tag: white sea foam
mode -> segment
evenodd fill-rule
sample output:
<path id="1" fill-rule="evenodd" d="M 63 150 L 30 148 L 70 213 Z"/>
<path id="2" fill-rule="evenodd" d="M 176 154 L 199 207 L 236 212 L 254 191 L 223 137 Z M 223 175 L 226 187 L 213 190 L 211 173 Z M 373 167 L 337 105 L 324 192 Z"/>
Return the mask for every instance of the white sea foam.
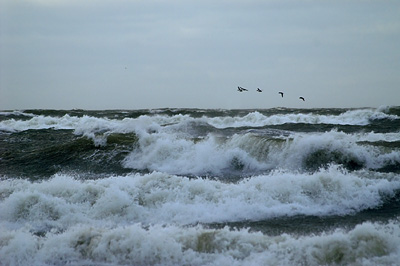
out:
<path id="1" fill-rule="evenodd" d="M 334 167 L 311 174 L 299 174 L 282 171 L 274 171 L 267 175 L 260 175 L 234 183 L 226 183 L 205 179 L 192 179 L 156 172 L 151 174 L 113 177 L 96 180 L 79 181 L 64 175 L 57 175 L 50 180 L 37 183 L 21 180 L 3 180 L 0 186 L 0 194 L 2 198 L 0 204 L 0 218 L 2 223 L 22 226 L 29 224 L 39 230 L 47 230 L 51 229 L 64 230 L 72 224 L 128 224 L 135 222 L 146 224 L 170 223 L 183 225 L 188 224 L 251 220 L 255 221 L 276 217 L 298 215 L 342 215 L 381 205 L 383 198 L 392 197 L 400 187 L 399 176 L 388 176 L 384 179 L 365 178 L 363 173 L 346 173 Z"/>
<path id="2" fill-rule="evenodd" d="M 61 117 L 57 117 L 45 116 L 41 115 L 39 116 L 35 116 L 28 120 L 17 120 L 13 119 L 2 121 L 0 123 L 0 130 L 15 132 L 27 130 L 32 129 L 46 129 L 50 128 L 59 129 L 74 129 L 74 127 L 80 118 L 67 115 Z"/>
<path id="3" fill-rule="evenodd" d="M 187 115 L 176 114 L 171 116 L 161 115 L 143 115 L 137 118 L 126 118 L 122 120 L 116 120 L 105 118 L 101 118 L 91 117 L 86 115 L 82 117 L 71 116 L 67 114 L 61 117 L 44 116 L 42 115 L 32 117 L 31 119 L 22 121 L 13 119 L 0 121 L 0 130 L 13 132 L 31 129 L 45 129 L 49 128 L 62 129 L 74 129 L 77 133 L 100 130 L 110 130 L 126 132 L 145 127 L 149 128 L 153 127 L 157 128 L 164 125 L 183 124 L 190 122 L 207 123 L 217 128 L 240 127 L 260 127 L 268 125 L 278 125 L 288 123 L 296 123 L 317 124 L 321 123 L 343 125 L 368 125 L 372 119 L 400 119 L 394 115 L 389 115 L 377 109 L 360 109 L 356 110 L 350 110 L 338 115 L 322 115 L 310 113 L 286 114 L 278 114 L 269 116 L 264 115 L 257 111 L 251 112 L 245 116 L 241 116 L 233 117 L 229 116 L 215 117 L 211 118 L 204 116 L 200 118 L 194 118 Z"/>
<path id="4" fill-rule="evenodd" d="M 381 133 L 369 132 L 367 133 L 357 133 L 353 134 L 355 139 L 356 138 L 359 141 L 380 142 L 378 141 L 393 142 L 400 141 L 400 132 L 392 133 Z"/>
<path id="5" fill-rule="evenodd" d="M 289 123 L 321 124 L 351 125 L 365 125 L 369 124 L 371 120 L 378 119 L 398 119 L 400 118 L 394 115 L 389 115 L 377 110 L 371 109 L 362 109 L 358 110 L 351 110 L 339 115 L 322 115 L 309 113 L 309 114 L 302 113 L 294 114 L 279 114 L 268 116 L 263 115 L 257 111 L 252 112 L 245 116 L 241 117 L 217 117 L 208 119 L 209 123 L 217 128 L 236 127 L 259 127 L 269 125 L 279 125 Z"/>
<path id="6" fill-rule="evenodd" d="M 274 153 L 274 157 L 270 157 L 271 160 L 275 160 L 278 165 L 285 168 L 293 169 L 302 167 L 307 157 L 316 152 L 325 152 L 329 155 L 335 153 L 340 155 L 338 159 L 346 161 L 352 160 L 362 164 L 365 167 L 371 169 L 377 169 L 384 166 L 389 163 L 400 162 L 400 155 L 399 151 L 391 150 L 387 152 L 377 147 L 360 143 L 363 141 L 393 140 L 399 138 L 395 134 L 389 135 L 369 133 L 370 134 L 347 134 L 342 132 L 330 131 L 330 132 L 306 134 L 302 133 L 295 133 L 290 137 L 294 140 L 285 144 L 280 151 Z"/>
<path id="7" fill-rule="evenodd" d="M 75 265 L 224 265 L 377 265 L 396 265 L 400 259 L 399 243 L 400 239 L 400 228 L 397 220 L 384 225 L 372 223 L 364 223 L 349 231 L 340 230 L 314 235 L 298 237 L 286 234 L 279 236 L 270 236 L 245 230 L 215 229 L 207 229 L 200 226 L 192 227 L 166 226 L 154 225 L 144 229 L 139 223 L 126 226 L 109 227 L 88 225 L 73 226 L 60 233 L 49 233 L 44 237 L 38 237 L 29 232 L 29 228 L 14 230 L 4 230 L 0 237 L 0 257 L 5 265 L 23 264 L 50 265 L 68 264 Z"/>
<path id="8" fill-rule="evenodd" d="M 288 136 L 281 136 L 267 137 L 259 133 L 252 133 L 236 134 L 229 138 L 222 138 L 211 134 L 200 140 L 195 140 L 176 134 L 161 132 L 149 134 L 144 132 L 139 135 L 139 148 L 134 149 L 124 160 L 124 166 L 128 168 L 153 170 L 176 174 L 203 175 L 219 175 L 231 172 L 255 173 L 280 168 L 296 170 L 305 168 L 309 162 L 314 162 L 316 168 L 320 167 L 319 163 L 326 164 L 332 163 L 343 164 L 350 164 L 354 163 L 369 169 L 378 169 L 387 165 L 400 163 L 400 154 L 398 150 L 385 151 L 377 146 L 363 144 L 362 141 L 394 141 L 399 139 L 399 134 L 377 134 L 373 133 L 363 134 L 348 134 L 341 132 L 332 131 L 321 133 L 294 133 Z M 318 156 L 315 161 L 312 156 Z"/>
<path id="9" fill-rule="evenodd" d="M 261 163 L 250 157 L 247 152 L 237 146 L 237 142 L 236 138 L 231 139 L 227 142 L 211 135 L 203 140 L 196 142 L 192 139 L 180 138 L 174 135 L 163 133 L 157 134 L 146 134 L 139 137 L 140 150 L 134 150 L 125 160 L 124 166 L 137 169 L 147 169 L 160 171 L 177 174 L 189 174 L 200 175 L 208 173 L 213 174 L 220 174 L 224 169 L 229 167 L 235 158 L 239 161 L 247 163 L 244 167 L 248 170 L 257 170 Z"/>
<path id="10" fill-rule="evenodd" d="M 234 231 L 227 229 L 207 229 L 193 224 L 268 220 L 272 218 L 300 215 L 323 216 L 352 214 L 366 209 L 379 207 L 387 198 L 394 197 L 400 187 L 400 175 L 377 173 L 368 176 L 365 171 L 350 173 L 334 166 L 314 173 L 298 173 L 281 170 L 259 175 L 233 183 L 227 183 L 216 180 L 188 178 L 159 172 L 112 177 L 95 180 L 78 180 L 68 175 L 57 174 L 52 179 L 35 182 L 19 179 L 4 179 L 0 184 L 0 261 L 6 265 L 21 264 L 37 264 L 108 265 L 123 264 L 146 265 L 305 265 L 336 264 L 390 265 L 400 260 L 400 228 L 397 220 L 384 225 L 371 223 L 361 224 L 349 232 L 338 230 L 317 235 L 297 236 L 286 234 L 275 236 L 244 230 Z"/>
<path id="11" fill-rule="evenodd" d="M 0 111 L 0 116 L 12 116 L 10 115 L 17 116 L 21 116 L 34 117 L 35 115 L 29 113 L 25 113 L 22 111 L 15 110 L 13 111 Z"/>

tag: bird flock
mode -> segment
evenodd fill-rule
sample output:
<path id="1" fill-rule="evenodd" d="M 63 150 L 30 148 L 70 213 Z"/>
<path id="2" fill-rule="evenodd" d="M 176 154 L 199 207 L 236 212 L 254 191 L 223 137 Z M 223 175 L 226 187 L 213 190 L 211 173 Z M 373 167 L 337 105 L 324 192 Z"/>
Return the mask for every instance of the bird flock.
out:
<path id="1" fill-rule="evenodd" d="M 249 90 L 243 87 L 239 86 L 237 88 L 239 89 L 236 89 L 240 92 L 244 92 Z M 282 98 L 284 95 L 285 94 L 281 91 L 280 91 L 277 93 L 281 95 Z M 261 93 L 263 91 L 259 88 L 257 88 L 256 91 Z M 303 101 L 305 101 L 305 98 L 301 96 L 298 98 Z"/>

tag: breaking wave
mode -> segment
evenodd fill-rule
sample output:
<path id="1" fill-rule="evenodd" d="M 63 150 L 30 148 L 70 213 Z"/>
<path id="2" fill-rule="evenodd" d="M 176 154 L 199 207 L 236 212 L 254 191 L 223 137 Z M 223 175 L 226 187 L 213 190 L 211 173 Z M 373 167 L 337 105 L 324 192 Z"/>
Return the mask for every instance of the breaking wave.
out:
<path id="1" fill-rule="evenodd" d="M 48 181 L 32 182 L 24 180 L 3 180 L 0 186 L 1 227 L 5 229 L 0 236 L 0 255 L 4 264 L 83 264 L 87 265 L 116 264 L 184 265 L 239 265 L 336 264 L 361 264 L 368 265 L 397 263 L 400 255 L 398 244 L 400 240 L 400 230 L 398 220 L 385 224 L 366 222 L 358 225 L 348 231 L 341 229 L 308 235 L 294 234 L 269 235 L 244 229 L 233 230 L 228 227 L 217 229 L 208 228 L 207 224 L 215 222 L 261 220 L 302 214 L 319 216 L 334 215 L 350 215 L 361 210 L 377 208 L 396 195 L 400 187 L 400 179 L 368 178 L 342 172 L 334 167 L 314 174 L 295 174 L 287 172 L 276 172 L 233 183 L 227 183 L 203 179 L 191 179 L 157 173 L 81 181 L 65 175 L 57 175 Z"/>
<path id="2" fill-rule="evenodd" d="M 99 129 L 106 130 L 108 129 L 120 132 L 132 131 L 137 127 L 157 127 L 189 122 L 206 123 L 216 128 L 243 127 L 261 127 L 271 125 L 294 124 L 298 123 L 309 124 L 355 125 L 367 125 L 373 121 L 378 120 L 400 120 L 398 115 L 385 113 L 385 108 L 379 109 L 361 109 L 342 111 L 335 115 L 323 114 L 316 112 L 309 111 L 309 113 L 290 111 L 287 113 L 274 113 L 258 111 L 254 111 L 238 116 L 224 116 L 208 117 L 206 113 L 202 117 L 193 116 L 193 113 L 183 114 L 164 115 L 163 112 L 155 112 L 143 114 L 133 118 L 127 117 L 118 117 L 116 119 L 84 115 L 78 116 L 71 116 L 67 113 L 62 116 L 55 116 L 35 115 L 28 113 L 16 112 L 21 115 L 32 117 L 27 120 L 8 119 L 0 122 L 0 130 L 10 132 L 21 131 L 31 129 L 46 129 L 50 128 L 59 129 L 75 129 L 78 133 L 84 130 L 94 130 Z M 3 112 L 5 116 L 16 113 L 11 113 Z"/>
<path id="3" fill-rule="evenodd" d="M 139 136 L 138 145 L 124 161 L 124 166 L 129 168 L 154 171 L 153 170 L 175 174 L 198 175 L 228 175 L 244 173 L 251 175 L 261 172 L 275 169 L 308 170 L 314 171 L 332 164 L 339 164 L 350 170 L 358 170 L 363 168 L 376 170 L 389 168 L 395 171 L 400 171 L 399 135 L 365 134 L 348 134 L 341 132 L 331 131 L 317 134 L 292 134 L 288 136 L 273 136 L 257 133 L 236 134 L 229 138 L 212 135 L 202 139 L 178 138 L 174 135 L 162 133 L 154 134 L 143 134 Z M 387 148 L 388 144 L 392 144 L 392 149 Z"/>
<path id="4" fill-rule="evenodd" d="M 101 221 L 106 224 L 127 224 L 137 222 L 144 224 L 153 224 L 162 223 L 184 225 L 202 223 L 219 223 L 229 221 L 255 221 L 287 216 L 302 215 L 324 216 L 331 215 L 347 215 L 367 209 L 379 208 L 385 201 L 394 197 L 400 188 L 399 177 L 384 174 L 380 176 L 370 177 L 362 172 L 348 173 L 335 166 L 312 174 L 281 171 L 274 171 L 266 175 L 259 175 L 233 183 L 227 183 L 222 181 L 197 178 L 190 178 L 157 172 L 141 175 L 137 174 L 133 175 L 109 177 L 96 180 L 79 180 L 67 175 L 56 175 L 51 179 L 40 182 L 33 182 L 25 180 L 2 180 L 1 189 L 2 201 L 0 205 L 2 212 L 0 216 L 2 221 L 22 223 L 29 222 L 30 226 L 39 230 L 65 230 L 71 224 Z"/>

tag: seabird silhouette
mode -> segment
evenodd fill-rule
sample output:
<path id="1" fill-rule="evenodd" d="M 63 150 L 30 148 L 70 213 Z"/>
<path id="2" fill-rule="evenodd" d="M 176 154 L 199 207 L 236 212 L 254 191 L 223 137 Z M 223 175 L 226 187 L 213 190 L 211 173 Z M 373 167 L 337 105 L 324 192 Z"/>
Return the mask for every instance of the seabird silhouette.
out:
<path id="1" fill-rule="evenodd" d="M 304 101 L 305 101 L 304 97 L 299 97 L 299 99 L 303 100 Z"/>
<path id="2" fill-rule="evenodd" d="M 282 92 L 278 92 L 283 98 L 284 93 Z"/>
<path id="3" fill-rule="evenodd" d="M 262 92 L 262 90 L 258 88 L 257 87 L 257 92 Z"/>

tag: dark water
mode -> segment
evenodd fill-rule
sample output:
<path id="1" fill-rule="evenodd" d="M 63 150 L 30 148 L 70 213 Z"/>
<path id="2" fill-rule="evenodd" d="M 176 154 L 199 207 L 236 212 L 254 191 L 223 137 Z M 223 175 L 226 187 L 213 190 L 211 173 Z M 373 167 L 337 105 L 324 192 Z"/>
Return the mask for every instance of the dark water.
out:
<path id="1" fill-rule="evenodd" d="M 83 110 L 33 110 L 0 112 L 0 227 L 0 256 L 6 264 L 136 265 L 349 265 L 396 265 L 400 259 L 400 106 L 356 109 L 300 109 L 224 110 L 180 109 L 87 111 Z"/>

